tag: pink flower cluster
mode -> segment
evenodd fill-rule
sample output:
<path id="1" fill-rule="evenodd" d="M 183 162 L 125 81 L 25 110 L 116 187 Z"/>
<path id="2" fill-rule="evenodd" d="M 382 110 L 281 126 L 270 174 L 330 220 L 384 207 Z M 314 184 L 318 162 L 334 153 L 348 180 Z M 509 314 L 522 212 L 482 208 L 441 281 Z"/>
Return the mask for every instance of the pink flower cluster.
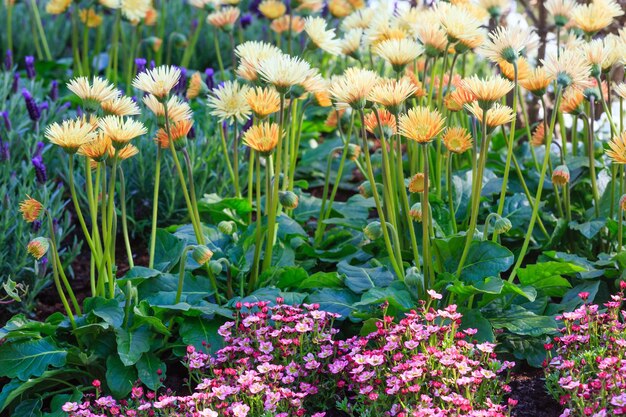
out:
<path id="1" fill-rule="evenodd" d="M 89 398 L 83 403 L 66 403 L 63 409 L 72 417 L 150 417 L 154 416 L 217 417 L 324 417 L 327 410 L 337 407 L 352 416 L 430 417 L 461 416 L 488 417 L 504 417 L 509 415 L 509 407 L 500 404 L 508 389 L 506 379 L 512 363 L 495 361 L 494 345 L 489 343 L 477 344 L 466 341 L 476 330 L 459 331 L 460 316 L 454 305 L 442 310 L 429 309 L 429 304 L 409 314 L 396 325 L 390 316 L 379 322 L 377 331 L 366 337 L 354 337 L 345 341 L 335 340 L 337 330 L 332 327 L 336 315 L 319 310 L 317 305 L 287 306 L 279 299 L 275 307 L 263 302 L 239 305 L 236 319 L 221 326 L 218 333 L 224 338 L 225 346 L 212 355 L 188 346 L 185 363 L 196 386 L 195 394 L 188 396 L 157 395 L 135 387 L 130 399 L 119 402 L 110 397 Z"/>
<path id="2" fill-rule="evenodd" d="M 554 339 L 554 344 L 550 343 L 545 346 L 548 351 L 548 358 L 545 369 L 548 388 L 565 408 L 560 417 L 577 416 L 608 417 L 626 415 L 626 323 L 626 311 L 620 309 L 625 300 L 624 293 L 626 282 L 620 282 L 620 293 L 611 297 L 611 301 L 604 304 L 605 310 L 601 311 L 599 306 L 585 303 L 575 311 L 563 314 L 556 318 L 563 323 L 562 334 Z M 580 292 L 579 296 L 586 302 L 589 294 Z"/>
<path id="3" fill-rule="evenodd" d="M 507 406 L 501 405 L 504 396 L 511 389 L 506 383 L 512 362 L 500 362 L 495 359 L 494 344 L 488 343 L 477 344 L 467 341 L 477 330 L 459 330 L 461 315 L 454 304 L 443 310 L 430 309 L 426 306 L 417 311 L 413 311 L 395 325 L 390 316 L 377 323 L 378 330 L 366 337 L 356 337 L 345 342 L 343 347 L 350 352 L 344 357 L 337 360 L 344 368 L 340 385 L 345 384 L 351 394 L 350 405 L 345 407 L 352 415 L 374 415 L 404 417 L 441 417 L 448 416 L 501 417 L 509 414 L 509 407 L 515 405 L 513 400 Z M 431 294 L 435 300 L 437 294 Z"/>

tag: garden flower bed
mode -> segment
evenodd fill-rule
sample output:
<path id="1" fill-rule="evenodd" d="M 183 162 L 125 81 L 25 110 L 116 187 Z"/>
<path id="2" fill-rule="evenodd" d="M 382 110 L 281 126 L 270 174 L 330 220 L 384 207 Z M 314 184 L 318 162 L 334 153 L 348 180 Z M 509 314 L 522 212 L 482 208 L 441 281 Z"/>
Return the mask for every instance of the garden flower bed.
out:
<path id="1" fill-rule="evenodd" d="M 417 1 L 392 3 L 354 0 L 3 0 L 0 9 L 0 196 L 0 416 L 68 417 L 101 416 L 270 417 L 618 416 L 626 414 L 625 253 L 623 245 L 626 148 L 624 121 L 626 46 L 623 5 L 614 0 L 549 0 L 544 2 L 496 0 Z"/>

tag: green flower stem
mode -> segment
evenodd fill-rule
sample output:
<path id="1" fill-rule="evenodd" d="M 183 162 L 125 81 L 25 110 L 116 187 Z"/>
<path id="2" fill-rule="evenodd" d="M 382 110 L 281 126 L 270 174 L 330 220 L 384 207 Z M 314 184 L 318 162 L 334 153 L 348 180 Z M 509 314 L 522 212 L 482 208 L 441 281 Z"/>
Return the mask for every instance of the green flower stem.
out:
<path id="1" fill-rule="evenodd" d="M 117 172 L 119 150 L 116 149 L 113 159 L 113 163 L 111 171 L 111 177 L 109 183 L 109 189 L 107 195 L 108 200 L 107 207 L 107 224 L 108 228 L 107 237 L 105 245 L 105 256 L 108 260 L 109 270 L 109 298 L 113 299 L 115 294 L 115 279 L 113 270 L 114 264 L 115 237 L 114 222 L 115 201 L 114 199 L 116 178 Z"/>
<path id="2" fill-rule="evenodd" d="M 125 180 L 123 170 L 121 166 L 119 166 L 120 186 L 120 200 L 122 220 L 122 224 L 123 236 L 128 259 L 129 267 L 134 269 L 134 264 L 132 250 L 130 243 L 128 231 L 127 220 L 126 201 L 125 184 Z"/>
<path id="3" fill-rule="evenodd" d="M 453 153 L 448 151 L 448 158 L 446 166 L 447 176 L 448 200 L 452 226 L 454 235 L 458 232 L 456 220 L 456 217 L 453 198 L 452 171 L 452 165 Z"/>
<path id="4" fill-rule="evenodd" d="M 290 178 L 295 178 L 295 174 L 300 145 L 302 133 L 302 128 L 305 112 L 306 109 L 311 102 L 307 100 L 302 107 L 299 114 L 298 118 L 297 127 L 297 133 L 295 137 L 295 142 L 293 146 L 294 151 L 293 151 L 290 163 Z M 293 192 L 294 182 L 290 181 L 289 186 L 289 190 Z"/>
<path id="5" fill-rule="evenodd" d="M 108 231 L 106 213 L 106 195 L 107 185 L 106 162 L 101 162 L 100 164 L 103 168 L 101 189 L 102 193 L 100 208 L 100 213 L 102 236 L 103 245 L 102 250 L 102 257 L 98 266 L 99 276 L 99 283 L 98 281 L 99 293 L 106 298 L 105 281 L 108 281 L 108 274 L 105 269 L 107 267 L 106 262 L 105 250 L 106 250 L 108 238 Z"/>
<path id="6" fill-rule="evenodd" d="M 195 215 L 195 220 L 198 226 L 201 231 L 201 222 L 198 209 L 198 204 L 195 189 L 195 183 L 193 175 L 193 169 L 189 153 L 186 147 L 182 149 L 182 151 L 187 170 L 188 180 L 189 184 L 190 196 L 194 217 Z"/>
<path id="7" fill-rule="evenodd" d="M 13 51 L 13 47 L 12 24 L 12 14 L 14 5 L 10 2 L 7 5 L 7 19 L 6 23 L 7 45 L 7 50 L 9 51 Z"/>
<path id="8" fill-rule="evenodd" d="M 53 277 L 57 291 L 73 329 L 76 330 L 76 324 L 75 319 L 69 304 L 62 287 L 59 277 L 59 267 L 56 261 L 56 257 L 54 254 L 52 263 L 53 267 Z M 51 240 L 51 249 L 56 252 L 56 249 L 54 245 Z"/>
<path id="9" fill-rule="evenodd" d="M 250 206 L 252 208 L 253 200 L 253 193 L 254 177 L 255 151 L 251 148 L 249 148 L 248 174 L 248 178 L 247 182 L 248 186 L 247 193 L 247 199 Z M 250 212 L 248 218 L 248 224 L 252 224 L 252 212 Z"/>
<path id="10" fill-rule="evenodd" d="M 617 237 L 618 252 L 622 252 L 623 242 L 623 230 L 624 210 L 620 207 L 618 207 L 618 239 Z M 620 165 L 619 170 L 620 195 L 623 195 L 623 181 L 622 179 L 624 175 L 624 165 Z"/>
<path id="11" fill-rule="evenodd" d="M 397 170 L 397 177 L 398 191 L 400 195 L 400 202 L 402 205 L 402 210 L 405 216 L 406 226 L 408 228 L 409 232 L 410 243 L 416 269 L 420 272 L 420 260 L 416 236 L 413 221 L 410 215 L 410 211 L 409 202 L 406 189 L 404 185 L 404 176 L 402 166 L 401 139 L 400 135 L 397 135 L 398 148 L 397 153 L 398 166 L 401 168 Z M 428 180 L 425 179 L 425 186 L 428 186 Z M 381 130 L 381 135 L 384 135 L 382 129 Z M 425 171 L 425 178 L 427 173 Z M 426 249 L 423 250 L 425 254 Z"/>
<path id="12" fill-rule="evenodd" d="M 590 98 L 590 114 L 588 118 L 588 126 L 589 130 L 588 137 L 588 151 L 590 175 L 594 205 L 595 216 L 598 218 L 600 217 L 599 208 L 599 196 L 598 192 L 596 175 L 595 166 L 595 159 L 594 142 L 595 136 L 594 132 L 595 110 L 595 103 L 592 95 Z"/>
<path id="13" fill-rule="evenodd" d="M 281 92 L 280 97 L 279 122 L 279 135 L 278 143 L 276 147 L 276 153 L 274 175 L 271 193 L 271 202 L 269 206 L 268 225 L 267 234 L 266 249 L 264 257 L 262 270 L 265 271 L 271 267 L 273 250 L 276 231 L 276 219 L 278 208 L 278 195 L 280 178 L 280 174 L 282 171 L 282 157 L 284 134 L 285 136 L 284 127 L 285 94 Z"/>
<path id="14" fill-rule="evenodd" d="M 204 22 L 206 19 L 206 12 L 200 10 L 200 16 L 198 20 L 198 25 L 194 31 L 190 41 L 188 42 L 182 57 L 180 66 L 184 67 L 188 67 L 195 49 L 198 40 L 203 27 Z"/>
<path id="15" fill-rule="evenodd" d="M 488 151 L 489 141 L 489 135 L 487 131 L 487 110 L 483 109 L 482 122 L 482 133 L 480 152 L 476 174 L 473 178 L 474 182 L 472 186 L 471 213 L 471 217 L 469 226 L 466 237 L 466 241 L 456 273 L 456 277 L 459 278 L 468 255 L 469 251 L 477 225 L 482 187 L 482 181 L 485 164 Z"/>
<path id="16" fill-rule="evenodd" d="M 528 249 L 529 244 L 531 239 L 535 222 L 538 216 L 539 207 L 548 165 L 548 161 L 550 158 L 550 152 L 553 136 L 554 129 L 561 100 L 562 94 L 562 87 L 559 86 L 556 92 L 556 97 L 549 129 L 546 133 L 546 149 L 539 180 L 535 201 L 529 225 L 525 237 L 525 239 L 516 263 L 513 269 L 508 281 L 511 282 L 516 278 L 517 271 L 521 266 Z M 547 109 L 544 101 L 544 115 Z"/>
<path id="17" fill-rule="evenodd" d="M 396 153 L 395 142 L 400 139 L 392 135 L 389 142 L 387 142 L 381 127 L 380 132 L 381 149 L 383 166 L 383 206 L 387 211 L 388 219 L 396 230 L 398 226 L 398 211 L 396 205 L 396 198 L 398 195 L 398 187 L 402 187 L 404 183 L 403 178 L 400 183 L 396 184 L 398 170 L 401 170 L 402 164 L 398 168 L 396 160 L 393 157 L 394 150 Z M 379 127 L 381 126 L 380 119 L 377 111 L 374 111 Z M 377 186 L 373 182 L 372 187 Z"/>
<path id="18" fill-rule="evenodd" d="M 217 28 L 214 28 L 214 49 L 215 49 L 221 76 L 222 80 L 222 81 L 226 81 L 226 77 L 222 58 L 221 53 L 219 41 L 219 33 Z"/>
<path id="19" fill-rule="evenodd" d="M 507 154 L 503 179 L 499 202 L 497 212 L 497 214 L 501 216 L 503 212 L 506 195 L 511 162 L 511 158 L 513 153 L 513 145 L 515 141 L 515 130 L 517 117 L 518 95 L 518 71 L 517 62 L 513 61 L 514 75 L 514 82 L 513 105 L 513 120 L 511 121 L 509 143 L 508 142 Z"/>
<path id="20" fill-rule="evenodd" d="M 536 156 L 534 148 L 531 143 L 530 143 L 532 139 L 532 135 L 528 113 L 526 105 L 524 103 L 522 91 L 518 86 L 517 93 L 519 105 L 521 107 L 524 125 L 526 132 L 527 139 L 529 143 L 529 146 L 533 160 L 536 171 L 539 171 L 539 167 Z"/>
<path id="21" fill-rule="evenodd" d="M 499 215 L 496 213 L 490 213 L 486 218 L 485 220 L 482 239 L 484 241 L 488 240 L 489 226 L 491 221 L 494 217 Z M 497 238 L 497 234 L 495 230 L 494 229 L 493 237 L 493 241 L 495 242 Z"/>
<path id="22" fill-rule="evenodd" d="M 261 209 L 261 172 L 260 157 L 258 152 L 254 152 L 256 165 L 256 184 L 255 188 L 256 198 L 256 209 L 255 244 L 254 254 L 251 275 L 248 284 L 248 291 L 250 292 L 254 290 L 258 278 L 260 254 L 262 243 L 262 232 Z M 269 160 L 268 165 L 269 167 Z"/>
<path id="23" fill-rule="evenodd" d="M 239 198 L 241 197 L 240 181 L 239 176 L 239 149 L 238 126 L 237 121 L 233 119 L 233 171 L 234 175 L 233 180 L 235 184 L 236 197 Z"/>
<path id="24" fill-rule="evenodd" d="M 77 216 L 79 220 L 80 225 L 88 245 L 92 253 L 97 253 L 92 239 L 87 227 L 79 204 L 75 187 L 74 178 L 74 155 L 69 153 L 69 176 L 68 181 L 70 186 L 70 190 L 71 196 Z"/>
<path id="25" fill-rule="evenodd" d="M 31 0 L 30 2 L 33 14 L 34 19 L 38 32 L 43 48 L 45 55 L 46 60 L 52 61 L 52 57 L 47 40 L 45 31 L 43 27 L 41 18 L 36 0 Z"/>
<path id="26" fill-rule="evenodd" d="M 446 70 L 449 52 L 448 51 L 450 45 L 449 41 L 444 52 L 442 64 L 440 74 L 439 85 L 437 91 L 436 102 L 437 108 L 442 108 L 443 97 L 443 93 L 444 75 Z M 431 83 L 435 81 L 431 78 Z"/>
<path id="27" fill-rule="evenodd" d="M 363 151 L 366 163 L 368 179 L 372 185 L 372 192 L 379 217 L 382 224 L 387 224 L 376 185 L 369 151 L 369 147 L 367 139 L 367 135 L 365 129 L 365 118 L 363 109 L 359 109 L 361 120 L 362 139 L 363 145 Z M 401 256 L 399 252 L 399 246 L 394 252 L 387 227 L 382 228 L 385 245 L 388 252 L 389 258 L 395 273 L 404 282 L 404 271 L 402 267 Z"/>
<path id="28" fill-rule="evenodd" d="M 324 185 L 322 193 L 322 200 L 314 237 L 314 241 L 317 246 L 320 242 L 324 230 L 323 221 L 325 220 L 326 208 L 326 203 L 328 195 L 332 163 L 334 158 L 334 154 L 343 148 L 333 148 L 327 158 L 327 165 L 324 178 Z M 345 160 L 345 156 L 348 150 L 349 142 L 346 141 L 343 150 L 340 163 L 340 167 Z M 339 171 L 335 183 L 340 180 Z"/>
<path id="29" fill-rule="evenodd" d="M 566 184 L 563 188 L 564 199 L 565 209 L 566 219 L 568 223 L 571 221 L 571 210 L 570 195 L 570 191 L 569 184 Z"/>
<path id="30" fill-rule="evenodd" d="M 174 304 L 178 304 L 181 298 L 185 275 L 185 269 L 187 258 L 187 252 L 194 249 L 194 245 L 187 245 L 183 250 L 181 254 L 179 269 L 179 276 L 176 295 L 175 297 Z"/>
<path id="31" fill-rule="evenodd" d="M 577 129 L 579 116 L 578 115 L 574 115 L 573 120 L 571 131 L 571 135 L 572 151 L 573 156 L 577 156 L 578 152 L 578 134 Z"/>
<path id="32" fill-rule="evenodd" d="M 423 236 L 423 240 L 422 245 L 424 277 L 428 277 L 430 281 L 428 288 L 433 288 L 435 283 L 434 271 L 431 267 L 430 242 L 430 217 L 429 194 L 429 182 L 430 184 L 429 172 L 428 143 L 423 143 L 424 167 L 424 187 L 422 203 L 422 214 Z"/>
<path id="33" fill-rule="evenodd" d="M 230 159 L 228 152 L 228 147 L 226 141 L 224 130 L 222 126 L 219 126 L 221 143 L 225 161 L 228 169 L 231 180 L 235 189 L 235 194 L 237 195 L 239 194 L 238 185 L 235 179 L 235 175 Z"/>
<path id="34" fill-rule="evenodd" d="M 155 169 L 155 179 L 153 193 L 153 200 L 151 229 L 149 253 L 149 268 L 154 268 L 154 261 L 156 242 L 156 237 L 158 214 L 158 207 L 159 193 L 160 179 L 162 155 L 162 151 L 159 145 L 157 145 L 157 151 Z"/>
<path id="35" fill-rule="evenodd" d="M 86 21 L 83 24 L 82 48 L 82 71 L 84 76 L 90 76 L 89 53 L 89 29 Z M 91 7 L 91 3 L 89 3 L 86 9 L 88 13 L 89 8 Z"/>
<path id="36" fill-rule="evenodd" d="M 100 259 L 101 249 L 101 245 L 97 225 L 97 195 L 94 194 L 90 162 L 89 158 L 84 158 L 85 166 L 85 174 L 89 209 L 91 220 L 91 230 L 92 240 L 94 243 L 96 251 L 90 258 L 90 281 L 92 296 L 97 296 L 97 288 L 95 276 L 95 258 Z M 96 181 L 99 182 L 98 173 L 97 175 Z"/>
<path id="37" fill-rule="evenodd" d="M 139 40 L 141 33 L 141 23 L 138 23 L 133 29 L 131 33 L 130 47 L 128 53 L 126 65 L 126 94 L 129 95 L 131 94 L 132 90 L 133 70 L 135 65 L 134 60 L 136 51 L 138 46 Z"/>

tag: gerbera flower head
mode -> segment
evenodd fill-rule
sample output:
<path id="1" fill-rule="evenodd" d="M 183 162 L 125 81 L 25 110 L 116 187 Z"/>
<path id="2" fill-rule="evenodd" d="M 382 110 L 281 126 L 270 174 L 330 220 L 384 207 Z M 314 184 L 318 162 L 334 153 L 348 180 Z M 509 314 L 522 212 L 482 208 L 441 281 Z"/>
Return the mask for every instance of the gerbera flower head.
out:
<path id="1" fill-rule="evenodd" d="M 186 97 L 188 100 L 192 100 L 205 93 L 208 91 L 208 88 L 204 82 L 199 72 L 195 72 L 191 77 L 186 93 Z"/>
<path id="2" fill-rule="evenodd" d="M 258 5 L 259 12 L 268 19 L 273 20 L 278 18 L 284 15 L 287 9 L 285 4 L 281 1 L 277 0 L 264 0 Z"/>
<path id="3" fill-rule="evenodd" d="M 480 0 L 479 5 L 488 12 L 491 17 L 496 20 L 500 18 L 504 14 L 505 14 L 510 6 L 510 2 L 507 0 Z"/>
<path id="4" fill-rule="evenodd" d="M 397 128 L 395 116 L 392 113 L 385 109 L 374 109 L 365 116 L 365 126 L 367 131 L 377 137 L 380 137 L 382 128 L 382 135 L 383 133 L 386 139 L 397 133 Z"/>
<path id="5" fill-rule="evenodd" d="M 606 149 L 606 155 L 611 159 L 613 163 L 622 164 L 626 164 L 626 132 L 622 132 L 619 136 L 614 136 L 608 144 L 610 149 Z"/>
<path id="6" fill-rule="evenodd" d="M 222 30 L 226 32 L 231 32 L 234 28 L 236 22 L 240 15 L 240 9 L 236 7 L 225 7 L 208 15 L 207 22 L 212 26 Z"/>
<path id="7" fill-rule="evenodd" d="M 45 132 L 45 137 L 52 143 L 61 147 L 67 154 L 75 154 L 82 145 L 94 139 L 96 135 L 94 131 L 94 126 L 85 119 L 79 117 L 78 119 L 66 120 L 60 124 L 56 122 L 48 126 Z"/>
<path id="8" fill-rule="evenodd" d="M 192 119 L 193 113 L 188 103 L 184 101 L 177 96 L 173 95 L 167 101 L 167 109 L 168 117 L 171 123 L 176 123 L 182 120 Z M 143 102 L 155 115 L 157 120 L 157 124 L 162 127 L 165 125 L 165 107 L 154 95 L 148 95 L 143 97 Z"/>
<path id="9" fill-rule="evenodd" d="M 341 51 L 341 46 L 340 41 L 336 38 L 334 29 L 327 29 L 326 24 L 326 20 L 320 17 L 307 17 L 305 20 L 305 24 L 304 29 L 308 36 L 313 46 L 321 49 L 333 55 L 339 55 Z"/>
<path id="10" fill-rule="evenodd" d="M 402 72 L 406 65 L 414 61 L 424 50 L 424 48 L 416 42 L 410 39 L 390 39 L 380 42 L 374 47 L 373 52 L 380 56 L 392 65 L 393 69 L 398 73 Z"/>
<path id="11" fill-rule="evenodd" d="M 351 107 L 358 110 L 365 107 L 367 98 L 370 92 L 380 77 L 373 71 L 353 67 L 349 67 L 342 76 L 336 76 L 331 79 L 330 88 L 330 93 L 338 107 Z"/>
<path id="12" fill-rule="evenodd" d="M 434 59 L 444 53 L 448 44 L 447 34 L 438 23 L 430 22 L 431 23 L 426 22 L 417 26 L 415 30 L 417 39 L 423 46 L 426 55 Z"/>
<path id="13" fill-rule="evenodd" d="M 344 37 L 341 41 L 341 50 L 344 55 L 353 57 L 358 60 L 360 58 L 360 54 L 359 50 L 361 45 L 363 34 L 363 30 L 359 28 L 355 28 L 350 30 L 344 34 Z"/>
<path id="14" fill-rule="evenodd" d="M 584 45 L 584 57 L 587 63 L 590 67 L 590 72 L 592 77 L 597 77 L 601 75 L 603 62 L 608 58 L 609 54 L 609 49 L 606 48 L 602 39 L 595 39 Z"/>
<path id="15" fill-rule="evenodd" d="M 230 121 L 235 120 L 240 123 L 244 123 L 251 114 L 251 109 L 247 101 L 247 95 L 250 90 L 249 86 L 240 84 L 236 81 L 228 80 L 217 88 L 213 90 L 209 96 L 207 104 L 210 109 L 212 109 L 211 114 L 218 117 L 222 121 L 228 120 Z"/>
<path id="16" fill-rule="evenodd" d="M 258 79 L 261 62 L 269 58 L 282 55 L 282 51 L 274 45 L 265 42 L 253 41 L 247 41 L 237 46 L 235 50 L 236 56 L 240 59 L 240 63 L 237 69 L 237 75 L 249 81 L 255 82 Z"/>
<path id="17" fill-rule="evenodd" d="M 95 112 L 104 101 L 113 100 L 117 98 L 122 94 L 110 83 L 106 80 L 100 77 L 94 77 L 90 83 L 88 77 L 79 77 L 71 80 L 67 85 L 68 89 L 78 96 L 81 100 L 85 110 L 91 113 Z"/>
<path id="18" fill-rule="evenodd" d="M 443 131 L 445 118 L 436 110 L 431 110 L 425 107 L 420 106 L 408 110 L 407 113 L 400 115 L 399 120 L 399 130 L 400 134 L 419 143 L 427 143 L 431 141 Z"/>
<path id="19" fill-rule="evenodd" d="M 532 146 L 537 147 L 543 145 L 545 140 L 545 125 L 544 121 L 540 121 L 537 125 L 532 134 L 531 141 Z"/>
<path id="20" fill-rule="evenodd" d="M 126 116 L 137 115 L 141 113 L 139 108 L 133 99 L 127 96 L 120 96 L 114 99 L 101 102 L 101 108 L 105 115 L 109 115 Z"/>
<path id="21" fill-rule="evenodd" d="M 612 23 L 614 18 L 624 14 L 621 6 L 614 0 L 594 0 L 588 4 L 577 4 L 571 12 L 571 18 L 575 26 L 587 34 L 592 35 L 599 31 L 604 29 Z"/>
<path id="22" fill-rule="evenodd" d="M 50 14 L 56 15 L 64 13 L 69 7 L 73 0 L 50 0 L 46 5 L 46 12 Z"/>
<path id="23" fill-rule="evenodd" d="M 167 131 L 163 128 L 159 129 L 156 134 L 155 140 L 159 146 L 163 149 L 169 148 L 170 140 L 170 136 L 176 150 L 181 150 L 187 145 L 187 137 L 193 125 L 193 120 L 182 120 L 171 125 L 170 126 L 170 134 L 168 135 Z"/>
<path id="24" fill-rule="evenodd" d="M 333 17 L 340 19 L 345 17 L 349 15 L 353 10 L 352 4 L 346 0 L 330 0 L 328 3 L 328 10 Z"/>
<path id="25" fill-rule="evenodd" d="M 560 28 L 565 26 L 569 21 L 572 15 L 572 11 L 576 5 L 575 0 L 547 0 L 544 6 L 553 18 L 556 26 Z"/>
<path id="26" fill-rule="evenodd" d="M 570 114 L 574 115 L 578 115 L 582 114 L 584 110 L 583 107 L 584 95 L 581 90 L 573 89 L 566 90 L 561 99 L 560 108 L 561 112 Z"/>
<path id="27" fill-rule="evenodd" d="M 420 172 L 414 175 L 409 179 L 408 188 L 409 192 L 414 193 L 420 193 L 424 192 L 426 183 L 426 180 L 424 174 Z"/>
<path id="28" fill-rule="evenodd" d="M 147 13 L 149 12 L 152 7 L 152 0 L 121 0 L 121 7 L 122 15 L 129 21 L 134 24 L 145 18 Z"/>
<path id="29" fill-rule="evenodd" d="M 276 90 L 270 87 L 258 87 L 249 90 L 246 95 L 247 102 L 252 111 L 257 118 L 262 119 L 280 110 L 280 95 Z"/>
<path id="30" fill-rule="evenodd" d="M 271 122 L 263 122 L 263 123 L 253 126 L 244 133 L 243 141 L 245 145 L 266 156 L 270 154 L 276 147 L 278 143 L 280 134 L 278 124 Z"/>
<path id="31" fill-rule="evenodd" d="M 481 79 L 475 75 L 471 77 L 463 79 L 460 86 L 465 89 L 473 95 L 481 108 L 486 109 L 490 108 L 492 104 L 499 100 L 512 90 L 514 85 L 510 81 L 498 76 L 493 76 L 489 78 Z"/>
<path id="32" fill-rule="evenodd" d="M 103 133 L 104 132 L 99 132 L 96 138 L 84 144 L 79 148 L 78 153 L 91 159 L 96 162 L 101 162 L 105 160 L 108 155 L 108 151 L 112 144 L 110 138 Z"/>
<path id="33" fill-rule="evenodd" d="M 614 86 L 613 90 L 620 98 L 625 99 L 626 99 L 626 83 L 622 82 Z"/>
<path id="34" fill-rule="evenodd" d="M 281 34 L 289 31 L 289 27 L 291 23 L 291 31 L 292 37 L 295 37 L 303 31 L 305 25 L 305 21 L 302 17 L 298 16 L 289 16 L 285 15 L 275 19 L 271 22 L 270 27 L 275 33 Z"/>
<path id="35" fill-rule="evenodd" d="M 497 127 L 511 122 L 515 116 L 512 109 L 508 106 L 502 105 L 500 103 L 496 103 L 486 111 L 486 124 L 488 133 Z M 485 110 L 476 102 L 472 103 L 473 104 L 466 105 L 466 109 L 475 116 L 481 124 L 483 121 L 483 114 Z"/>
<path id="36" fill-rule="evenodd" d="M 81 22 L 90 28 L 95 28 L 101 25 L 103 19 L 101 15 L 97 14 L 93 7 L 88 9 L 80 9 L 79 15 Z"/>
<path id="37" fill-rule="evenodd" d="M 531 76 L 532 71 L 528 62 L 525 57 L 519 57 L 515 64 L 512 64 L 508 62 L 503 60 L 498 63 L 502 74 L 511 81 L 515 82 L 515 65 L 517 68 L 517 79 L 518 83 L 526 79 Z"/>
<path id="38" fill-rule="evenodd" d="M 38 219 L 43 209 L 43 205 L 37 200 L 27 195 L 25 200 L 22 201 L 19 205 L 19 210 L 22 214 L 23 218 L 26 222 L 31 223 Z"/>
<path id="39" fill-rule="evenodd" d="M 540 97 L 544 95 L 548 86 L 549 86 L 553 79 L 547 72 L 544 67 L 537 67 L 525 78 L 519 80 L 520 85 L 534 95 Z"/>
<path id="40" fill-rule="evenodd" d="M 468 8 L 465 4 L 457 5 L 451 5 L 444 3 L 439 3 L 436 10 L 441 25 L 446 32 L 449 43 L 455 43 L 463 39 L 471 39 L 482 35 L 481 30 L 482 22 L 474 17 Z"/>
<path id="41" fill-rule="evenodd" d="M 556 80 L 557 84 L 563 89 L 570 87 L 578 89 L 583 89 L 591 86 L 589 79 L 591 73 L 591 69 L 584 56 L 578 51 L 570 49 L 562 49 L 559 56 L 554 52 L 550 53 L 542 63 L 548 75 Z"/>
<path id="42" fill-rule="evenodd" d="M 293 57 L 288 55 L 281 54 L 272 56 L 262 61 L 259 66 L 258 72 L 262 80 L 274 86 L 279 93 L 285 93 L 291 88 L 302 84 L 310 74 L 311 70 L 309 63 L 297 57 Z"/>
<path id="43" fill-rule="evenodd" d="M 455 127 L 451 128 L 447 128 L 442 138 L 444 145 L 450 152 L 454 153 L 459 154 L 463 153 L 472 147 L 473 142 L 472 138 L 470 134 L 465 128 L 459 127 Z"/>
<path id="44" fill-rule="evenodd" d="M 140 73 L 136 76 L 133 82 L 133 87 L 150 94 L 154 96 L 162 102 L 169 96 L 170 92 L 178 83 L 181 76 L 181 72 L 179 68 L 172 66 L 160 66 L 153 69 L 147 70 Z"/>
<path id="45" fill-rule="evenodd" d="M 381 105 L 385 107 L 394 113 L 400 110 L 401 105 L 410 97 L 415 93 L 417 89 L 413 83 L 406 77 L 403 77 L 398 80 L 392 79 L 382 79 L 373 87 L 368 96 L 368 100 Z"/>
<path id="46" fill-rule="evenodd" d="M 565 165 L 559 165 L 553 170 L 552 177 L 552 181 L 553 185 L 562 187 L 568 184 L 570 180 L 570 173 L 568 167 Z"/>
<path id="47" fill-rule="evenodd" d="M 472 102 L 476 100 L 476 98 L 471 92 L 464 88 L 460 86 L 455 88 L 451 93 L 447 94 L 444 100 L 444 104 L 449 111 L 455 112 L 459 111 L 463 109 L 464 105 Z"/>
<path id="48" fill-rule="evenodd" d="M 346 32 L 352 29 L 367 29 L 375 13 L 375 9 L 371 8 L 363 8 L 355 11 L 341 21 L 341 29 Z"/>
<path id="49" fill-rule="evenodd" d="M 27 246 L 27 252 L 37 260 L 41 259 L 49 250 L 49 242 L 47 238 L 41 237 L 37 237 L 29 242 Z"/>
<path id="50" fill-rule="evenodd" d="M 513 63 L 517 61 L 522 51 L 535 40 L 530 29 L 523 29 L 519 27 L 498 27 L 488 35 L 490 40 L 479 49 L 480 53 L 495 63 L 505 61 L 509 63 Z"/>
<path id="51" fill-rule="evenodd" d="M 98 120 L 98 125 L 104 134 L 110 138 L 112 145 L 115 149 L 120 149 L 129 144 L 132 139 L 147 133 L 147 129 L 142 123 L 131 118 L 127 118 L 116 116 L 106 116 Z"/>

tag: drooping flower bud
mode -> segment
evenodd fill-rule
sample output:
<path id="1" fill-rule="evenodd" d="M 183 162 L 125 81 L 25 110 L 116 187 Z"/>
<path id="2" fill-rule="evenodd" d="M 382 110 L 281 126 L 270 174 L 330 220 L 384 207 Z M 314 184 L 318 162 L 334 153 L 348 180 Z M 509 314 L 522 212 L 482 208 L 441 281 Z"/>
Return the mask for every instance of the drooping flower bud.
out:
<path id="1" fill-rule="evenodd" d="M 570 174 L 569 170 L 566 165 L 560 165 L 555 168 L 552 174 L 552 183 L 556 186 L 564 186 L 569 183 L 570 179 Z"/>
<path id="2" fill-rule="evenodd" d="M 231 235 L 236 232 L 237 229 L 236 224 L 234 221 L 221 221 L 218 225 L 218 230 L 222 233 L 226 235 Z"/>
<path id="3" fill-rule="evenodd" d="M 512 224 L 508 218 L 499 216 L 499 218 L 495 221 L 494 226 L 494 232 L 500 234 L 506 233 L 507 232 L 512 228 Z"/>
<path id="4" fill-rule="evenodd" d="M 282 206 L 287 209 L 293 209 L 297 208 L 299 201 L 299 200 L 298 196 L 294 193 L 290 191 L 283 191 L 279 192 L 279 201 Z"/>
<path id="5" fill-rule="evenodd" d="M 213 252 L 207 247 L 203 245 L 198 245 L 193 249 L 192 253 L 192 257 L 199 265 L 203 265 L 208 262 L 209 262 L 213 255 Z"/>
<path id="6" fill-rule="evenodd" d="M 412 177 L 410 178 L 408 186 L 408 190 L 412 193 L 420 193 L 424 192 L 425 188 L 425 177 L 423 173 L 417 173 Z"/>
<path id="7" fill-rule="evenodd" d="M 39 201 L 34 199 L 27 195 L 27 199 L 26 199 L 20 203 L 19 210 L 22 214 L 24 220 L 30 223 L 34 222 L 39 216 L 43 208 L 43 206 Z"/>
<path id="8" fill-rule="evenodd" d="M 42 237 L 38 237 L 28 242 L 27 249 L 28 253 L 32 256 L 37 260 L 41 259 L 49 250 L 49 243 L 47 238 Z"/>
<path id="9" fill-rule="evenodd" d="M 409 211 L 409 215 L 413 220 L 417 222 L 421 222 L 423 213 L 422 212 L 422 207 L 420 202 L 417 202 L 411 207 Z"/>
<path id="10" fill-rule="evenodd" d="M 364 236 L 368 239 L 373 241 L 381 237 L 383 233 L 381 223 L 378 221 L 374 221 L 370 223 L 363 229 Z"/>

